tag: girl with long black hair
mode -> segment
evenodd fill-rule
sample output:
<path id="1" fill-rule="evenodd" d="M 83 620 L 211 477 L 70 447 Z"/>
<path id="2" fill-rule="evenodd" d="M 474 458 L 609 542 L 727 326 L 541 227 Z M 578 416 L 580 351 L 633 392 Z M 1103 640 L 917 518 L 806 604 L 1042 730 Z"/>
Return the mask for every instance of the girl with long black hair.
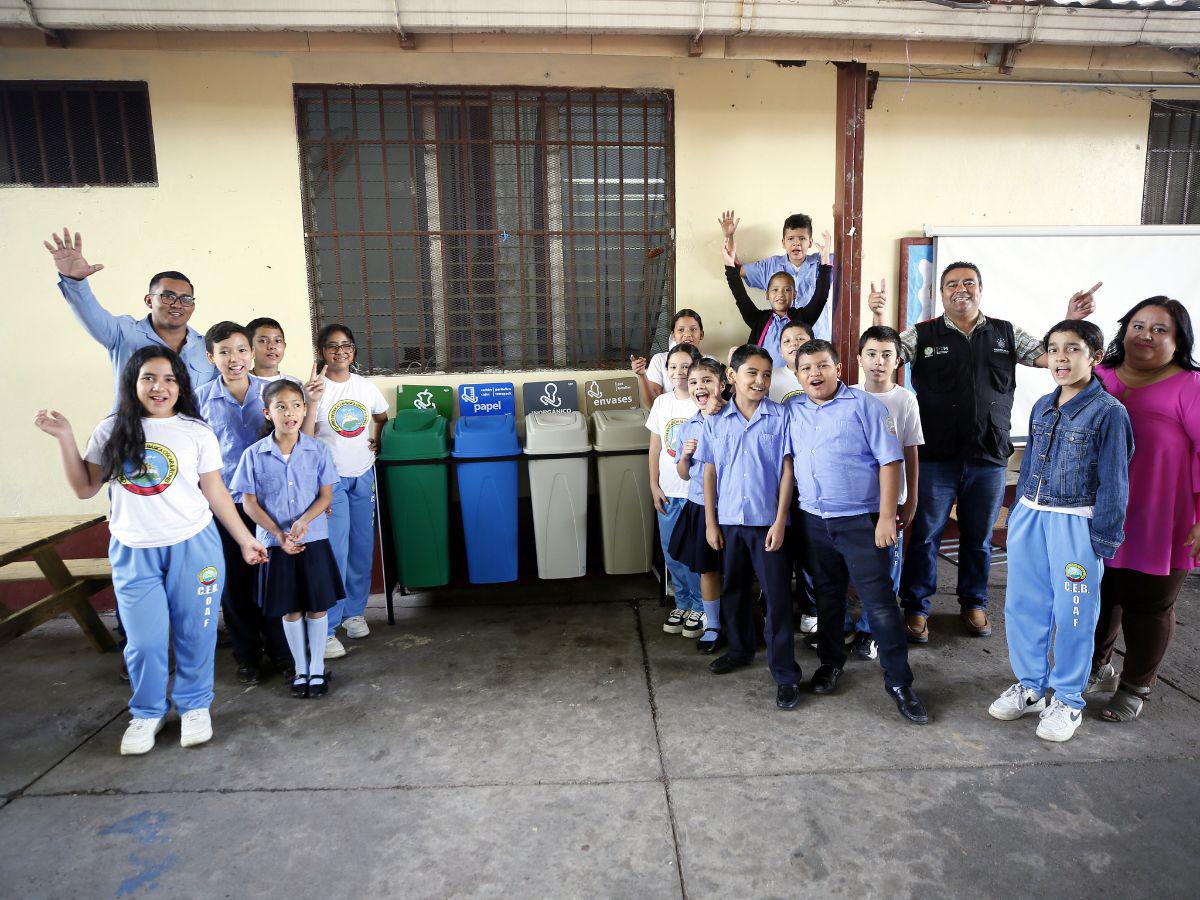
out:
<path id="1" fill-rule="evenodd" d="M 125 658 L 132 689 L 130 724 L 121 740 L 122 755 L 146 754 L 153 746 L 170 706 L 167 695 L 169 646 L 175 652 L 175 677 L 170 698 L 181 715 L 181 746 L 200 745 L 213 737 L 209 709 L 213 699 L 213 673 L 218 611 L 225 577 L 222 547 L 213 518 L 214 514 L 236 539 L 246 563 L 255 564 L 266 560 L 266 551 L 241 521 L 221 477 L 222 462 L 217 438 L 199 414 L 186 367 L 173 351 L 155 344 L 135 351 L 122 370 L 118 388 L 118 409 L 95 428 L 81 457 L 69 421 L 57 411 L 39 410 L 34 425 L 58 440 L 67 481 L 80 499 L 89 499 L 110 483 L 109 551 L 118 610 L 127 634 Z"/>

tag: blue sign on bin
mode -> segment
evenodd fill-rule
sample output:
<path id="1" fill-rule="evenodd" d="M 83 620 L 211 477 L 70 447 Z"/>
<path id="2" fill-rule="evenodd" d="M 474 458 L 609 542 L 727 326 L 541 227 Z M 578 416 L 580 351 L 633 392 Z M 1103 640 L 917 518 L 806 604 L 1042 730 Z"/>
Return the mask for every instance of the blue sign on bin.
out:
<path id="1" fill-rule="evenodd" d="M 515 415 L 515 392 L 513 383 L 490 383 L 488 384 L 470 384 L 460 385 L 458 392 L 460 417 L 491 415 Z"/>

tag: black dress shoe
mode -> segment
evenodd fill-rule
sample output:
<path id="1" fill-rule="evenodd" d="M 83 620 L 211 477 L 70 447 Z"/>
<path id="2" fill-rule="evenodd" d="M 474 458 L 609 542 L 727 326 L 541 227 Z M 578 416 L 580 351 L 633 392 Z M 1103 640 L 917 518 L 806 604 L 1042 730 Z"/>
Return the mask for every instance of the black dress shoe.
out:
<path id="1" fill-rule="evenodd" d="M 713 674 L 720 675 L 728 674 L 748 666 L 750 662 L 745 662 L 733 660 L 726 654 L 714 660 L 709 666 L 709 669 Z"/>
<path id="2" fill-rule="evenodd" d="M 308 678 L 308 698 L 321 698 L 327 694 L 332 673 L 328 670 L 320 675 L 310 675 Z"/>
<path id="3" fill-rule="evenodd" d="M 702 653 L 710 654 L 723 647 L 725 643 L 723 636 L 718 629 L 715 637 L 710 640 L 701 639 L 697 643 L 697 650 Z"/>
<path id="4" fill-rule="evenodd" d="M 907 719 L 917 724 L 928 724 L 930 718 L 923 705 L 910 686 L 885 687 L 885 689 L 893 698 L 901 715 Z"/>
<path id="5" fill-rule="evenodd" d="M 251 685 L 258 685 L 261 681 L 261 673 L 258 667 L 250 665 L 243 665 L 238 668 L 237 673 L 237 679 L 240 684 Z"/>
<path id="6" fill-rule="evenodd" d="M 833 693 L 844 669 L 830 665 L 821 665 L 814 674 L 811 683 L 814 694 L 829 694 Z"/>
<path id="7" fill-rule="evenodd" d="M 781 709 L 793 709 L 798 705 L 800 698 L 800 689 L 797 683 L 778 685 L 776 704 Z"/>
<path id="8" fill-rule="evenodd" d="M 307 698 L 309 695 L 308 675 L 299 675 L 293 677 L 290 690 L 293 697 L 300 698 Z"/>

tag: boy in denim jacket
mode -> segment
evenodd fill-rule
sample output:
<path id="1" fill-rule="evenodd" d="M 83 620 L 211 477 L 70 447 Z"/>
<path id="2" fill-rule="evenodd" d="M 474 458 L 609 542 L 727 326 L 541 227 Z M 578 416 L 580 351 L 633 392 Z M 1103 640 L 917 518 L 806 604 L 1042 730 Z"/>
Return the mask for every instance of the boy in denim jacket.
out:
<path id="1" fill-rule="evenodd" d="M 1100 600 L 1099 592 L 1104 560 L 1112 557 L 1121 543 L 1128 495 L 1128 466 L 1134 450 L 1133 431 L 1125 407 L 1108 393 L 1092 371 L 1103 355 L 1103 334 L 1095 324 L 1082 320 L 1066 320 L 1052 327 L 1043 340 L 1057 389 L 1037 401 L 1030 416 L 1029 437 L 1016 490 L 1017 501 L 1008 520 L 1008 576 L 1005 606 L 1010 663 L 1019 680 L 991 704 L 988 713 L 1000 720 L 1015 720 L 1034 710 L 1041 714 L 1036 736 L 1052 742 L 1069 741 L 1081 721 Z M 1052 631 L 1054 666 L 1051 671 L 1049 656 Z M 1054 699 L 1047 705 L 1046 688 L 1054 689 Z"/>

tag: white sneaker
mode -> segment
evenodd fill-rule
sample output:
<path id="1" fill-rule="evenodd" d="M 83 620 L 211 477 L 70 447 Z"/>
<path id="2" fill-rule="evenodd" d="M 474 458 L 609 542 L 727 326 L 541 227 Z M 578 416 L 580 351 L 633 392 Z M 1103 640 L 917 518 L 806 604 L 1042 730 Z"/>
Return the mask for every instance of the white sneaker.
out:
<path id="1" fill-rule="evenodd" d="M 802 614 L 800 618 L 800 632 L 806 634 L 814 633 L 817 630 L 818 622 L 817 616 Z"/>
<path id="2" fill-rule="evenodd" d="M 1036 711 L 1041 712 L 1046 709 L 1046 697 L 1038 696 L 1036 692 L 1017 682 L 1004 691 L 990 706 L 988 711 L 991 716 L 1000 720 L 1009 721 L 1018 719 L 1030 712 Z"/>
<path id="3" fill-rule="evenodd" d="M 1119 676 L 1112 664 L 1103 664 L 1090 675 L 1084 693 L 1111 693 L 1117 690 L 1119 683 Z"/>
<path id="4" fill-rule="evenodd" d="M 1040 721 L 1036 731 L 1038 737 L 1048 741 L 1057 742 L 1065 742 L 1071 738 L 1081 723 L 1082 719 L 1082 711 L 1067 706 L 1056 697 L 1040 715 Z"/>
<path id="5" fill-rule="evenodd" d="M 154 747 L 156 734 L 163 729 L 164 717 L 154 718 L 133 718 L 123 736 L 120 745 L 120 755 L 140 755 L 148 752 Z"/>
<path id="6" fill-rule="evenodd" d="M 703 613 L 694 610 L 688 612 L 684 618 L 682 628 L 682 637 L 693 639 L 700 637 L 703 633 L 705 629 L 705 618 Z"/>
<path id="7" fill-rule="evenodd" d="M 198 745 L 208 742 L 213 736 L 210 714 L 208 708 L 198 708 L 183 713 L 181 717 L 181 736 L 180 743 L 182 747 L 189 747 Z"/>
<path id="8" fill-rule="evenodd" d="M 325 659 L 336 659 L 346 656 L 346 650 L 336 636 L 330 635 L 327 639 L 325 650 Z"/>
<path id="9" fill-rule="evenodd" d="M 364 616 L 352 616 L 344 620 L 343 624 L 348 638 L 355 639 L 360 639 L 369 636 L 370 630 L 367 624 Z"/>

